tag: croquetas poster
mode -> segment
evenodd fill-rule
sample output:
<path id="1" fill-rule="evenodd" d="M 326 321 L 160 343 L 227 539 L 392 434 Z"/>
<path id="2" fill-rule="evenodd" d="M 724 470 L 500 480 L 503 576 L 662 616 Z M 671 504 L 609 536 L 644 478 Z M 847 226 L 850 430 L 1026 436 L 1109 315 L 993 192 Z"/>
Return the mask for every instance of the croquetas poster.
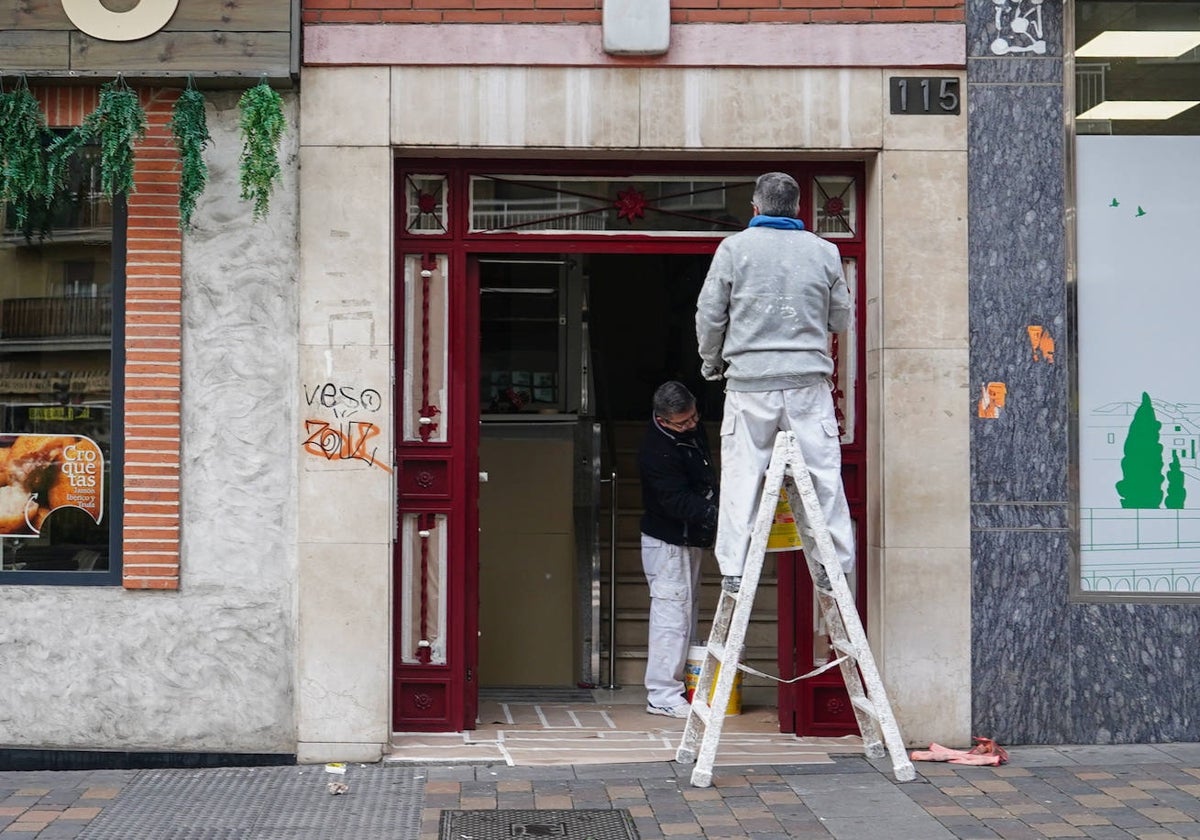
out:
<path id="1" fill-rule="evenodd" d="M 103 515 L 103 455 L 98 445 L 87 437 L 71 435 L 0 434 L 0 537 L 38 537 L 46 517 L 59 508 L 74 507 L 86 511 L 98 525 Z"/>

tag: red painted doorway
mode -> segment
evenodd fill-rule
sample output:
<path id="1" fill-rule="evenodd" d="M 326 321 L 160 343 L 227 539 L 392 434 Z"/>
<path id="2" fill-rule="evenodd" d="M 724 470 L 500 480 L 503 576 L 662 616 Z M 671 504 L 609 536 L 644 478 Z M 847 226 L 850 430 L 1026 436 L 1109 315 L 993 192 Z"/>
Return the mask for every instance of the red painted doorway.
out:
<path id="1" fill-rule="evenodd" d="M 705 166 L 703 176 L 685 164 L 546 164 L 404 160 L 396 168 L 397 537 L 394 564 L 393 729 L 454 731 L 474 728 L 480 685 L 562 687 L 605 682 L 608 637 L 604 587 L 586 579 L 605 529 L 600 492 L 580 462 L 619 466 L 613 428 L 644 421 L 654 386 L 667 377 L 693 384 L 709 424 L 719 426 L 721 396 L 699 380 L 694 348 L 694 295 L 721 235 L 744 227 L 754 178 L 763 167 Z M 861 166 L 785 166 L 803 185 L 802 219 L 839 244 L 856 291 L 861 325 L 864 244 Z M 862 329 L 839 351 L 847 488 L 863 545 L 864 419 Z M 807 577 L 794 575 L 795 557 L 778 554 L 778 669 L 784 677 L 810 670 L 814 647 Z M 853 732 L 854 723 L 824 717 L 837 686 L 810 682 L 778 691 L 781 729 L 808 735 Z M 618 503 L 619 547 L 635 518 Z"/>

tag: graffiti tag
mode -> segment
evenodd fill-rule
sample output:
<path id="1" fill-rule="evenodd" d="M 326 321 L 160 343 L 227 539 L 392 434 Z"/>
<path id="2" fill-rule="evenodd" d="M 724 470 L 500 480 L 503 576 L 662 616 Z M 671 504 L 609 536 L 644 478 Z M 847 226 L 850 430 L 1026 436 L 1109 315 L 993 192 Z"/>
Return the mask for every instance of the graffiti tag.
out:
<path id="1" fill-rule="evenodd" d="M 376 458 L 380 448 L 370 442 L 382 433 L 377 424 L 360 421 L 347 421 L 334 425 L 320 419 L 307 419 L 305 423 L 305 430 L 308 435 L 303 444 L 304 450 L 312 455 L 323 457 L 329 461 L 342 460 L 357 460 L 382 469 L 389 473 L 393 472 L 392 467 Z"/>
<path id="2" fill-rule="evenodd" d="M 332 382 L 326 382 L 311 388 L 304 386 L 305 400 L 310 407 L 317 405 L 331 411 L 335 417 L 348 417 L 361 410 L 371 413 L 380 411 L 383 405 L 382 395 L 374 388 L 357 389 L 350 386 L 339 386 Z"/>

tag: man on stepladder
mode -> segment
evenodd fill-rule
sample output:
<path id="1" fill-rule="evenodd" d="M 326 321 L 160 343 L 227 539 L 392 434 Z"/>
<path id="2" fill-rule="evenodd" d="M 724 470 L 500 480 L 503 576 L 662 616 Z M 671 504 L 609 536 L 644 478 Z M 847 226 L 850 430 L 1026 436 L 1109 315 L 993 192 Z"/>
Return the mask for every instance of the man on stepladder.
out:
<path id="1" fill-rule="evenodd" d="M 697 302 L 697 335 L 704 379 L 726 381 L 726 397 L 721 431 L 721 498 L 715 551 L 726 591 L 738 591 L 766 471 L 778 431 L 793 431 L 811 476 L 839 563 L 846 573 L 854 567 L 853 531 L 841 476 L 840 437 L 833 404 L 830 378 L 834 364 L 829 352 L 830 332 L 845 332 L 851 316 L 850 300 L 837 247 L 806 230 L 799 218 L 799 186 L 786 173 L 770 172 L 758 177 L 752 200 L 753 217 L 747 229 L 725 239 L 717 249 Z M 828 591 L 828 579 L 822 568 L 809 559 L 818 588 Z"/>

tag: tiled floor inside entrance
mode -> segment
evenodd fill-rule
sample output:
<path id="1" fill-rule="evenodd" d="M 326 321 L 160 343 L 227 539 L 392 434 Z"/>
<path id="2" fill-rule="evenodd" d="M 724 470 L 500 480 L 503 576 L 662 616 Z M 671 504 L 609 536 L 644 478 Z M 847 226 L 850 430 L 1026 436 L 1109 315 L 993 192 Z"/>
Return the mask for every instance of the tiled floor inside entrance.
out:
<path id="1" fill-rule="evenodd" d="M 686 721 L 647 714 L 642 689 L 593 690 L 591 700 L 535 700 L 526 695 L 481 697 L 476 730 L 459 733 L 394 733 L 391 752 L 385 761 L 406 764 L 501 763 L 513 766 L 528 766 L 635 763 L 673 760 Z M 716 764 L 722 766 L 757 764 L 832 764 L 831 755 L 862 755 L 862 742 L 859 736 L 836 738 L 803 738 L 780 733 L 775 706 L 745 706 L 738 715 L 726 717 Z"/>

